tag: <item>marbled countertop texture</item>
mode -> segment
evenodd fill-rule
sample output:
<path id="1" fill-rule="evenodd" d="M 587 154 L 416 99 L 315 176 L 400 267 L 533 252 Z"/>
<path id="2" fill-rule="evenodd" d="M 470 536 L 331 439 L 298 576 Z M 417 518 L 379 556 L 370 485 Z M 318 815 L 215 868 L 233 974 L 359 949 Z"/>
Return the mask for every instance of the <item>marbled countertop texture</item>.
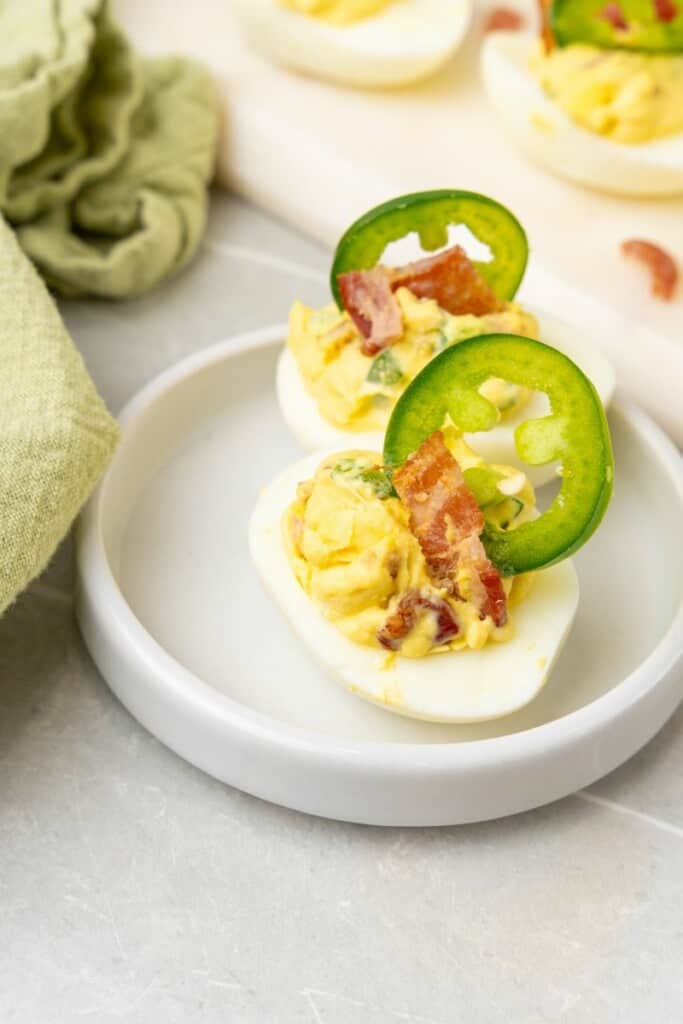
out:
<path id="1" fill-rule="evenodd" d="M 678 1024 L 683 1011 L 683 707 L 640 755 L 589 790 L 535 812 L 483 825 L 425 830 L 360 827 L 311 818 L 263 803 L 208 778 L 161 746 L 117 702 L 94 667 L 74 626 L 72 544 L 66 542 L 49 569 L 0 620 L 0 1021 L 4 1024 L 72 1024 L 81 1021 L 138 1024 L 543 1024 Z M 207 239 L 194 263 L 182 276 L 142 300 L 127 303 L 73 302 L 62 305 L 65 318 L 104 396 L 115 410 L 163 368 L 222 337 L 283 320 L 292 297 L 324 302 L 329 255 L 236 199 L 214 195 Z"/>

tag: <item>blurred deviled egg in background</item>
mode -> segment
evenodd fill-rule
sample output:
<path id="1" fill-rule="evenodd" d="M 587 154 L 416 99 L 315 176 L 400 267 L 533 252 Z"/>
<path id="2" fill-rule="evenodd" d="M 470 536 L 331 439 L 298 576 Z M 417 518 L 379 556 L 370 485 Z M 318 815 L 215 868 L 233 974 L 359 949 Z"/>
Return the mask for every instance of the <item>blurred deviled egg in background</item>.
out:
<path id="1" fill-rule="evenodd" d="M 683 4 L 672 0 L 624 0 L 608 3 L 603 0 L 557 0 L 545 4 L 541 1 L 542 23 L 539 38 L 527 33 L 499 31 L 488 35 L 482 50 L 483 76 L 489 99 L 503 119 L 513 139 L 534 160 L 560 175 L 597 189 L 630 197 L 683 194 Z"/>
<path id="2" fill-rule="evenodd" d="M 401 86 L 424 78 L 438 70 L 458 47 L 469 26 L 473 0 L 231 0 L 250 44 L 277 62 L 311 76 L 354 86 L 377 87 Z"/>

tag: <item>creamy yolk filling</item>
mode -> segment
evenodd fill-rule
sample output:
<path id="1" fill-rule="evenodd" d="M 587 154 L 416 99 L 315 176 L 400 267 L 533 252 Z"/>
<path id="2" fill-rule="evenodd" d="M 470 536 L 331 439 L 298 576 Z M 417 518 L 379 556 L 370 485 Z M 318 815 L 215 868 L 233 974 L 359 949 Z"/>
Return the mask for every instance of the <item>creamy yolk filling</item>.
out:
<path id="1" fill-rule="evenodd" d="M 378 14 L 397 0 L 279 0 L 280 5 L 296 12 L 338 25 L 347 25 L 360 21 Z"/>
<path id="2" fill-rule="evenodd" d="M 428 608 L 421 614 L 400 648 L 400 656 L 414 658 L 450 650 L 479 649 L 491 640 L 501 642 L 510 638 L 514 629 L 510 621 L 497 628 L 490 617 L 480 619 L 479 608 L 467 598 L 471 591 L 471 570 L 465 567 L 457 574 L 457 598 L 433 584 L 419 543 L 410 529 L 408 510 L 392 491 L 391 484 L 381 468 L 381 455 L 372 452 L 352 451 L 332 455 L 321 464 L 313 478 L 300 484 L 294 501 L 283 516 L 283 532 L 286 551 L 297 580 L 319 609 L 347 638 L 361 645 L 382 649 L 377 634 L 406 593 L 418 591 L 425 598 L 446 601 L 453 611 L 460 631 L 450 642 L 436 646 L 437 618 Z M 501 528 L 510 528 L 530 517 L 536 504 L 532 487 L 524 475 L 511 467 L 493 466 L 504 478 L 499 502 L 486 509 L 485 516 Z M 484 464 L 452 427 L 445 430 L 448 445 L 463 470 Z M 531 575 L 503 580 L 510 610 L 528 591 Z"/>
<path id="3" fill-rule="evenodd" d="M 531 58 L 531 68 L 546 94 L 583 128 L 621 143 L 639 144 L 683 132 L 683 54 L 653 54 L 616 50 L 605 50 L 586 44 L 574 44 L 545 53 L 540 45 Z"/>
<path id="4" fill-rule="evenodd" d="M 437 353 L 449 346 L 474 336 L 491 333 L 512 333 L 538 339 L 538 324 L 535 317 L 516 303 L 509 303 L 502 311 L 481 316 L 467 315 L 454 316 L 441 309 L 434 299 L 418 299 L 406 288 L 399 288 L 396 293 L 403 320 L 403 336 L 396 342 L 372 358 L 361 352 L 362 339 L 349 316 L 332 303 L 319 310 L 311 309 L 297 301 L 290 310 L 288 342 L 307 390 L 316 401 L 321 415 L 335 426 L 352 431 L 384 430 L 397 399 L 410 382 Z M 494 378 L 483 385 L 482 393 L 496 405 L 503 418 L 519 410 L 532 394 L 526 389 Z"/>

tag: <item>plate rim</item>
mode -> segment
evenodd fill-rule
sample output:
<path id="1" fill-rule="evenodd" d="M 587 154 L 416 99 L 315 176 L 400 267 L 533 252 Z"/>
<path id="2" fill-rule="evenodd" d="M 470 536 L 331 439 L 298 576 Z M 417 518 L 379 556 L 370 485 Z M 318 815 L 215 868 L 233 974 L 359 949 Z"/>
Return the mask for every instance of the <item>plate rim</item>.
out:
<path id="1" fill-rule="evenodd" d="M 345 740 L 304 727 L 284 722 L 264 712 L 258 711 L 219 691 L 174 658 L 146 629 L 124 596 L 108 560 L 100 525 L 113 466 L 124 450 L 130 428 L 145 409 L 185 379 L 215 363 L 282 342 L 286 335 L 286 325 L 278 324 L 232 335 L 178 361 L 145 384 L 124 406 L 119 416 L 122 429 L 121 442 L 107 472 L 82 513 L 77 532 L 78 616 L 86 645 L 94 656 L 95 641 L 90 639 L 81 612 L 84 593 L 99 596 L 117 635 L 116 646 L 128 649 L 146 671 L 152 688 L 165 688 L 168 696 L 229 733 L 235 731 L 256 744 L 295 757 L 322 758 L 332 769 L 353 763 L 358 767 L 391 775 L 409 768 L 424 773 L 465 772 L 493 766 L 500 770 L 522 760 L 533 764 L 552 748 L 556 753 L 571 746 L 580 737 L 588 741 L 650 694 L 668 676 L 682 655 L 678 638 L 683 636 L 683 599 L 668 628 L 644 661 L 610 690 L 588 704 L 557 719 L 510 735 L 443 743 Z M 672 479 L 683 507 L 683 459 L 672 441 L 635 403 L 618 392 L 611 408 L 633 425 Z M 109 687 L 117 694 L 117 689 L 101 671 Z"/>

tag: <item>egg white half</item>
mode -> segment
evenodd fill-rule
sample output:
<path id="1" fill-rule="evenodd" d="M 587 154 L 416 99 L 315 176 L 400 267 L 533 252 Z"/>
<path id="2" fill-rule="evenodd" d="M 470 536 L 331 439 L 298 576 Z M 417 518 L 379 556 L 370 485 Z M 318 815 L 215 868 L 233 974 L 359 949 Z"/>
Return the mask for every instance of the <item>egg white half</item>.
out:
<path id="1" fill-rule="evenodd" d="M 233 0 L 233 7 L 251 44 L 277 62 L 315 77 L 355 86 L 376 87 L 399 86 L 425 78 L 436 71 L 457 48 L 469 27 L 472 11 L 472 0 L 403 0 L 372 17 L 342 27 L 280 7 L 275 0 Z"/>
<path id="2" fill-rule="evenodd" d="M 286 346 L 277 361 L 276 388 L 280 409 L 290 431 L 304 448 L 311 451 L 322 448 L 349 447 L 382 451 L 384 436 L 382 432 L 360 432 L 346 431 L 332 425 L 321 416 L 316 402 L 307 391 L 292 353 Z M 489 431 L 465 436 L 469 444 L 489 463 L 515 466 L 523 470 L 536 488 L 556 477 L 557 463 L 533 467 L 521 461 L 515 446 L 514 431 L 517 425 L 525 420 L 546 415 L 550 406 L 545 395 L 537 393 L 524 408 Z M 613 367 L 594 342 L 582 336 L 571 325 L 541 310 L 530 307 L 538 318 L 541 340 L 569 356 L 593 382 L 604 405 L 609 406 L 615 387 L 615 377 Z"/>
<path id="3" fill-rule="evenodd" d="M 482 70 L 485 88 L 490 101 L 501 117 L 512 139 L 530 158 L 558 175 L 601 191 L 624 196 L 663 196 L 683 193 L 683 134 L 634 145 L 618 143 L 593 133 L 576 124 L 557 104 L 547 97 L 529 69 L 528 64 L 534 40 L 527 33 L 495 32 L 486 39 L 482 48 Z"/>
<path id="4" fill-rule="evenodd" d="M 538 573 L 525 600 L 512 610 L 514 636 L 504 643 L 490 643 L 481 650 L 463 650 L 413 659 L 397 658 L 386 668 L 386 653 L 351 642 L 328 621 L 298 583 L 288 560 L 282 535 L 282 517 L 295 497 L 297 483 L 312 477 L 327 452 L 315 452 L 284 470 L 260 493 L 249 524 L 250 554 L 264 585 L 310 653 L 330 675 L 352 693 L 402 715 L 432 721 L 456 723 L 478 722 L 502 717 L 521 709 L 541 691 L 572 625 L 578 604 L 579 590 L 576 573 L 570 560 Z"/>

